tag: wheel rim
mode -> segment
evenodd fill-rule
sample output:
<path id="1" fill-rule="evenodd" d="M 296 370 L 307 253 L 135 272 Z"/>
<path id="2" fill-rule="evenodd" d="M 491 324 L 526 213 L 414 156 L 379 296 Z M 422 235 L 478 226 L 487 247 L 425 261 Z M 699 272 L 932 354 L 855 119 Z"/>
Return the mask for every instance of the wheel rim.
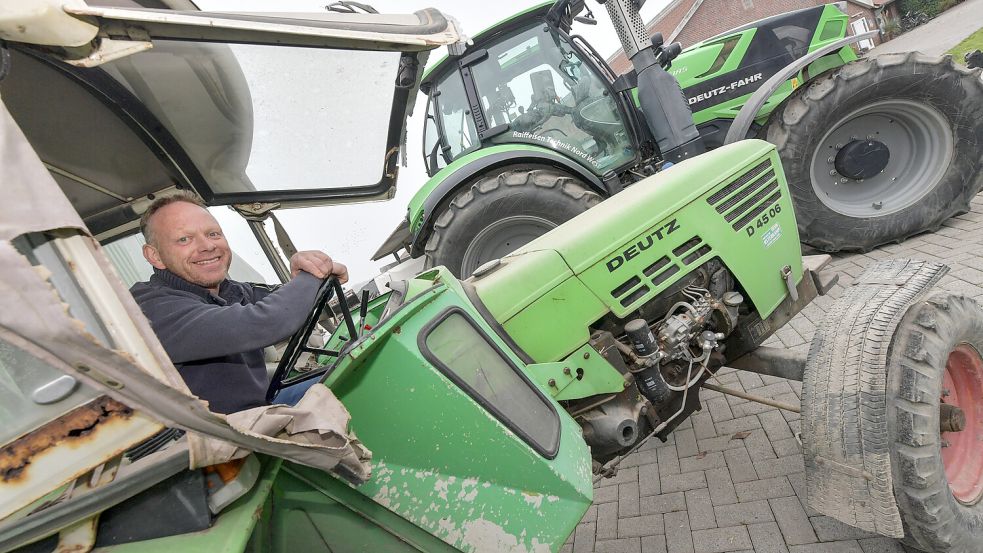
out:
<path id="1" fill-rule="evenodd" d="M 957 432 L 940 432 L 943 442 L 942 456 L 946 477 L 951 491 L 956 500 L 963 504 L 970 505 L 979 502 L 983 493 L 983 359 L 975 348 L 967 344 L 960 344 L 949 354 L 943 378 L 943 402 L 961 409 L 965 416 L 964 430 Z"/>
<path id="2" fill-rule="evenodd" d="M 905 209 L 921 199 L 936 186 L 950 163 L 953 153 L 953 132 L 948 122 L 940 112 L 928 105 L 907 100 L 889 99 L 870 104 L 852 112 L 840 119 L 820 141 L 814 153 L 810 168 L 812 184 L 817 197 L 829 208 L 841 214 L 854 217 L 879 217 Z M 887 147 L 891 157 L 886 167 L 872 178 L 852 179 L 836 172 L 837 153 L 854 141 L 876 141 Z"/>
<path id="3" fill-rule="evenodd" d="M 461 270 L 462 278 L 469 276 L 479 267 L 489 261 L 503 257 L 558 226 L 551 221 L 540 217 L 525 215 L 514 215 L 496 221 L 479 232 L 469 245 L 463 257 Z"/>

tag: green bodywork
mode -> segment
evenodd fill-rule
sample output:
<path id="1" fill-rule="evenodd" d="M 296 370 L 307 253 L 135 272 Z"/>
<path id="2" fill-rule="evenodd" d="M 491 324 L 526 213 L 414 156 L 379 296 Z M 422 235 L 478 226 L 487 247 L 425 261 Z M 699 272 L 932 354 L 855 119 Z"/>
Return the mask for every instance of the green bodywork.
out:
<path id="1" fill-rule="evenodd" d="M 694 111 L 694 121 L 698 126 L 707 125 L 712 129 L 732 121 L 757 87 L 764 82 L 765 78 L 746 83 L 748 93 L 703 109 L 691 97 L 699 87 L 715 80 L 720 87 L 740 84 L 740 77 L 753 73 L 755 65 L 748 65 L 749 50 L 758 28 L 755 22 L 688 47 L 673 62 L 669 72 L 677 78 Z M 409 203 L 407 216 L 414 242 L 420 244 L 430 231 L 429 226 L 443 202 L 488 169 L 477 161 L 487 155 L 511 153 L 511 165 L 529 161 L 523 157 L 523 150 L 547 151 L 564 156 L 582 168 L 584 173 L 599 175 L 597 170 L 575 156 L 558 149 L 541 148 L 528 144 L 500 144 L 510 136 L 506 133 L 484 141 L 474 150 L 468 151 L 437 172 L 418 190 Z M 764 125 L 773 111 L 797 89 L 818 75 L 857 59 L 852 47 L 844 47 L 816 60 L 780 86 L 757 113 L 756 123 Z M 831 3 L 823 7 L 808 46 L 809 53 L 846 37 L 850 18 Z M 479 33 L 474 39 L 479 42 L 484 38 L 491 40 L 480 45 L 484 47 L 496 44 L 496 35 L 502 30 L 519 26 L 526 20 L 541 19 L 551 4 L 545 3 L 525 10 Z M 442 77 L 453 60 L 444 58 L 429 69 L 424 80 L 435 82 Z M 757 64 L 779 63 L 778 59 L 790 58 L 783 47 L 776 51 L 775 57 L 756 60 Z M 451 176 L 455 175 L 456 187 L 439 186 Z M 630 91 L 636 109 L 640 109 L 636 89 Z M 422 255 L 422 248 L 410 249 L 413 256 Z M 638 113 L 637 121 L 644 120 Z"/>
<path id="2" fill-rule="evenodd" d="M 588 326 L 609 312 L 622 319 L 710 258 L 717 257 L 730 269 L 756 310 L 766 318 L 787 294 L 781 270 L 789 265 L 794 283 L 800 281 L 802 273 L 798 235 L 787 185 L 774 146 L 760 140 L 746 140 L 699 156 L 646 179 L 592 209 L 589 216 L 579 217 L 536 239 L 501 261 L 501 268 L 471 280 L 484 305 L 527 354 L 540 363 L 561 361 L 588 341 Z"/>
<path id="3" fill-rule="evenodd" d="M 759 29 L 752 24 L 747 28 L 739 31 L 725 33 L 688 47 L 673 62 L 669 73 L 676 77 L 684 91 L 694 86 L 721 76 L 737 72 L 748 51 L 751 41 Z M 794 90 L 813 77 L 858 58 L 851 47 L 845 47 L 832 54 L 822 57 L 787 81 L 769 98 L 758 112 L 756 121 L 763 123 L 775 108 L 788 98 Z M 849 17 L 833 5 L 826 5 L 823 10 L 817 29 L 809 45 L 809 52 L 815 51 L 844 37 L 848 28 Z M 693 113 L 694 122 L 698 125 L 717 119 L 734 119 L 756 87 L 749 87 L 749 93 L 720 104 Z M 637 89 L 633 96 L 638 107 Z"/>

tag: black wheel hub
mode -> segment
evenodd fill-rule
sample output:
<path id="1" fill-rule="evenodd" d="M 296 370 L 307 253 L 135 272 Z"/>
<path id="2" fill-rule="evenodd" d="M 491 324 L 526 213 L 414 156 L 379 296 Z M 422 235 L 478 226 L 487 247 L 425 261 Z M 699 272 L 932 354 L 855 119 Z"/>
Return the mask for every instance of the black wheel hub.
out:
<path id="1" fill-rule="evenodd" d="M 870 139 L 866 140 L 855 140 L 848 143 L 836 153 L 834 167 L 839 174 L 850 179 L 859 180 L 872 177 L 884 170 L 890 160 L 890 151 L 884 143 L 876 140 Z"/>

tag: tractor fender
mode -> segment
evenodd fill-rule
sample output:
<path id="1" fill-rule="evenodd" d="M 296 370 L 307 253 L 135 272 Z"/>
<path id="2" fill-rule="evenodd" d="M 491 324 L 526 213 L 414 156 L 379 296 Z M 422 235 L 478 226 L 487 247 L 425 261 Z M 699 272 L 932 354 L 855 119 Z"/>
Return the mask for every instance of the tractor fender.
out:
<path id="1" fill-rule="evenodd" d="M 523 144 L 510 144 L 485 148 L 455 161 L 440 171 L 426 183 L 410 202 L 408 217 L 409 224 L 409 251 L 412 257 L 423 255 L 423 247 L 429 235 L 433 220 L 439 213 L 441 207 L 460 189 L 486 173 L 504 167 L 522 164 L 543 165 L 561 169 L 580 179 L 596 192 L 605 197 L 609 196 L 610 192 L 599 177 L 569 158 L 545 148 Z"/>
<path id="2" fill-rule="evenodd" d="M 875 30 L 857 35 L 849 36 L 810 53 L 792 62 L 770 78 L 755 91 L 738 113 L 728 131 L 724 140 L 725 145 L 746 138 L 750 128 L 761 108 L 780 86 L 805 67 L 822 57 L 849 44 L 877 36 L 880 32 Z"/>

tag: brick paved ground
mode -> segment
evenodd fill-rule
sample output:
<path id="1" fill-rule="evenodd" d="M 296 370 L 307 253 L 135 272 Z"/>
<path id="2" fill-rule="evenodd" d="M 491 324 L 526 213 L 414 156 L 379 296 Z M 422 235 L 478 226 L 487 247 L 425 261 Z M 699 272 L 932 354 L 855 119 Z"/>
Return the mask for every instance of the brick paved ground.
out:
<path id="1" fill-rule="evenodd" d="M 886 553 L 906 551 L 897 541 L 857 530 L 805 508 L 804 470 L 801 449 L 796 437 L 799 415 L 713 392 L 703 391 L 704 408 L 682 424 L 665 444 L 653 439 L 643 449 L 625 459 L 617 476 L 600 482 L 595 490 L 595 502 L 562 551 L 566 553 L 712 553 L 735 552 L 778 553 Z M 952 268 L 938 286 L 983 300 L 983 194 L 974 200 L 972 211 L 948 221 L 940 230 L 864 254 L 837 256 L 831 265 L 840 275 L 840 284 L 828 296 L 819 298 L 765 344 L 806 350 L 817 325 L 821 324 L 825 311 L 848 283 L 872 261 L 896 257 L 940 260 Z M 722 372 L 719 380 L 726 386 L 798 406 L 801 383 L 736 371 Z"/>

